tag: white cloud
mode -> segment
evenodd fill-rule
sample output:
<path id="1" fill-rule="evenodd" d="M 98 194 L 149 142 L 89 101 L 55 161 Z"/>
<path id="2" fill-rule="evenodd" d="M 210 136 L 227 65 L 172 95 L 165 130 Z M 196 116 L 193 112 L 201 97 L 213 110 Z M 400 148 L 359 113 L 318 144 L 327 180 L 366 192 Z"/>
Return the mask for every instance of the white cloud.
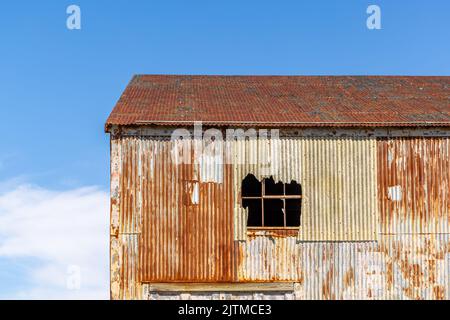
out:
<path id="1" fill-rule="evenodd" d="M 63 191 L 53 191 L 31 185 L 22 185 L 7 191 L 0 191 L 0 258 L 5 259 L 29 258 L 30 264 L 27 268 L 27 283 L 32 284 L 25 290 L 11 292 L 9 298 L 50 299 L 109 299 L 109 241 L 108 237 L 109 207 L 108 194 L 96 187 L 89 187 Z M 70 284 L 75 280 L 79 279 L 79 289 Z"/>

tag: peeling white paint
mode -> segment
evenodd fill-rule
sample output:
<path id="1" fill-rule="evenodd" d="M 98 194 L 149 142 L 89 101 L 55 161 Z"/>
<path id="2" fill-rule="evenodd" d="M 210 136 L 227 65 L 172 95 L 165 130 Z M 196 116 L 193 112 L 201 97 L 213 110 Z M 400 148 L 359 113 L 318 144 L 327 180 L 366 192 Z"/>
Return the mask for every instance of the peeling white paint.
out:
<path id="1" fill-rule="evenodd" d="M 387 159 L 389 166 L 392 164 L 393 158 L 394 158 L 392 153 L 390 149 L 387 154 Z"/>
<path id="2" fill-rule="evenodd" d="M 388 188 L 388 198 L 393 201 L 401 201 L 402 199 L 402 187 L 399 185 L 395 186 L 393 186 Z"/>

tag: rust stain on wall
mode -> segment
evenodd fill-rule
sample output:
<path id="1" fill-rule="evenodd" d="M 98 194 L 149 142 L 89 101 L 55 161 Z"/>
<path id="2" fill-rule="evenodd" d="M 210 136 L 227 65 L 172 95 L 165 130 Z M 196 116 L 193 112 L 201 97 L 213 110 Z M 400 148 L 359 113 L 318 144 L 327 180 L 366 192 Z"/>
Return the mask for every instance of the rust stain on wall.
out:
<path id="1" fill-rule="evenodd" d="M 378 172 L 379 204 L 381 228 L 382 233 L 391 234 L 414 233 L 418 234 L 437 233 L 450 233 L 450 139 L 445 137 L 439 138 L 421 137 L 419 138 L 409 138 L 379 139 L 378 144 Z"/>
<path id="2" fill-rule="evenodd" d="M 354 285 L 354 276 L 355 278 L 353 267 L 350 267 L 346 273 L 345 272 L 344 279 L 344 286 L 347 287 L 353 287 Z"/>

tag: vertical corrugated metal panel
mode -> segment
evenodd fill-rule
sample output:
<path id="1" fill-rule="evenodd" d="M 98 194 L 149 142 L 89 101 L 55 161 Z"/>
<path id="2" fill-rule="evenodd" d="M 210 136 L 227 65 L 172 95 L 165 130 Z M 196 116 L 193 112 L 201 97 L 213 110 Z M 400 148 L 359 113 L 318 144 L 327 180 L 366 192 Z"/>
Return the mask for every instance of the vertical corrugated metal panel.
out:
<path id="1" fill-rule="evenodd" d="M 119 290 L 121 299 L 141 299 L 141 285 L 139 269 L 139 261 L 138 257 L 139 251 L 139 240 L 137 235 L 122 234 L 119 238 L 120 245 L 119 256 L 120 266 L 121 264 L 120 273 L 120 277 L 121 281 Z"/>
<path id="2" fill-rule="evenodd" d="M 121 146 L 120 139 L 112 138 L 110 142 L 111 161 L 110 164 L 110 212 L 110 235 L 114 235 L 117 236 L 119 232 L 120 218 L 120 177 L 122 173 L 121 154 Z"/>
<path id="3" fill-rule="evenodd" d="M 121 165 L 120 190 L 121 198 L 120 205 L 119 226 L 120 224 L 119 233 L 131 234 L 140 233 L 141 229 L 141 182 L 142 173 L 140 175 L 141 165 L 141 159 L 142 153 L 140 139 L 136 137 L 130 137 L 121 140 L 120 146 L 121 150 Z"/>
<path id="4" fill-rule="evenodd" d="M 400 235 L 389 235 L 383 236 L 384 241 L 380 245 L 380 250 L 383 254 L 385 260 L 386 272 L 386 290 L 391 293 L 388 297 L 394 299 L 450 299 L 450 236 L 442 234 L 431 235 L 398 234 Z"/>
<path id="5" fill-rule="evenodd" d="M 341 240 L 345 241 L 372 240 L 377 239 L 377 224 L 376 217 L 377 209 L 376 166 L 376 140 L 372 138 L 354 138 L 350 139 L 324 138 L 289 138 L 283 137 L 278 140 L 265 139 L 236 141 L 233 148 L 235 156 L 234 177 L 234 193 L 236 201 L 234 206 L 235 224 L 235 240 L 246 240 L 247 213 L 239 203 L 241 183 L 247 174 L 252 174 L 259 179 L 266 177 L 273 176 L 276 181 L 290 182 L 294 180 L 302 184 L 303 193 L 300 240 L 307 241 L 324 240 Z"/>
<path id="6" fill-rule="evenodd" d="M 238 273 L 239 281 L 247 282 L 252 281 L 278 282 L 283 281 L 301 281 L 302 277 L 301 262 L 297 254 L 296 233 L 291 230 L 280 230 L 276 231 L 256 231 L 249 235 L 247 241 L 243 242 L 239 242 L 239 251 L 240 261 Z"/>
<path id="7" fill-rule="evenodd" d="M 122 281 L 120 271 L 122 267 L 119 257 L 120 247 L 120 243 L 118 237 L 119 232 L 120 200 L 120 194 L 121 158 L 120 139 L 115 138 L 111 138 L 110 144 L 111 154 L 110 170 L 111 174 L 110 217 L 110 295 L 111 299 L 120 299 L 120 286 Z"/>
<path id="8" fill-rule="evenodd" d="M 232 215 L 231 166 L 217 164 L 216 160 L 200 164 L 193 161 L 189 164 L 176 164 L 173 160 L 174 142 L 162 139 L 134 137 L 126 137 L 121 140 L 122 160 L 120 219 L 120 232 L 124 234 L 141 234 L 139 246 L 139 263 L 142 274 L 142 281 L 233 281 L 235 277 Z M 191 195 L 187 186 L 191 183 L 198 183 L 198 204 L 190 203 Z M 218 180 L 226 179 L 222 182 L 205 182 L 200 180 L 200 175 Z M 223 170 L 222 174 L 216 171 Z"/>
<path id="9" fill-rule="evenodd" d="M 389 234 L 403 234 L 450 233 L 450 138 L 397 138 L 395 139 L 380 139 L 378 143 L 378 179 L 381 232 Z"/>
<path id="10" fill-rule="evenodd" d="M 305 198 L 303 211 L 301 219 L 301 230 L 299 234 L 299 240 L 325 241 L 329 240 L 358 241 L 377 240 L 377 223 L 376 219 L 377 209 L 376 184 L 376 140 L 371 138 L 334 139 L 326 138 L 311 138 L 304 141 L 302 173 L 303 194 Z"/>
<path id="11" fill-rule="evenodd" d="M 141 283 L 139 275 L 138 256 L 138 236 L 136 235 L 122 234 L 118 236 L 111 236 L 111 240 L 110 244 L 111 252 L 110 259 L 111 257 L 111 299 L 140 299 L 142 295 Z"/>
<path id="12" fill-rule="evenodd" d="M 121 292 L 120 286 L 123 279 L 121 279 L 121 270 L 123 267 L 119 258 L 120 254 L 120 244 L 119 240 L 117 236 L 111 235 L 110 238 L 110 299 L 117 300 L 122 298 L 120 294 Z"/>
<path id="13" fill-rule="evenodd" d="M 382 236 L 379 241 L 357 242 L 301 242 L 294 245 L 295 237 L 271 237 L 256 234 L 249 236 L 248 241 L 240 242 L 241 262 L 239 276 L 239 281 L 290 281 L 297 282 L 296 297 L 302 299 L 450 299 L 450 235 L 410 235 Z"/>
<path id="14" fill-rule="evenodd" d="M 358 299 L 379 298 L 374 292 L 382 293 L 380 286 L 383 282 L 381 278 L 382 264 L 381 256 L 377 251 L 377 242 L 303 242 L 295 244 L 296 236 L 284 237 L 269 237 L 262 235 L 250 236 L 248 242 L 240 242 L 240 248 L 244 255 L 239 276 L 242 281 L 291 281 L 297 283 L 296 295 L 301 299 Z"/>

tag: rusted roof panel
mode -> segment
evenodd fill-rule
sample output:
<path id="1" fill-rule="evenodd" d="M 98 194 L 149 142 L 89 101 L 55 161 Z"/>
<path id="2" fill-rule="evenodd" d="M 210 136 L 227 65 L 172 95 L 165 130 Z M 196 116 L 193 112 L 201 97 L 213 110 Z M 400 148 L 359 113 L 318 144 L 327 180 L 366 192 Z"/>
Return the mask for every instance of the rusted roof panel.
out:
<path id="1" fill-rule="evenodd" d="M 384 127 L 389 126 L 450 126 L 450 77 L 388 76 L 190 76 L 168 75 L 138 75 L 133 77 L 112 112 L 106 123 L 106 131 L 113 125 L 184 125 L 199 121 L 206 125 L 223 126 L 233 125 L 252 126 L 333 126 L 337 127 L 358 126 Z"/>

